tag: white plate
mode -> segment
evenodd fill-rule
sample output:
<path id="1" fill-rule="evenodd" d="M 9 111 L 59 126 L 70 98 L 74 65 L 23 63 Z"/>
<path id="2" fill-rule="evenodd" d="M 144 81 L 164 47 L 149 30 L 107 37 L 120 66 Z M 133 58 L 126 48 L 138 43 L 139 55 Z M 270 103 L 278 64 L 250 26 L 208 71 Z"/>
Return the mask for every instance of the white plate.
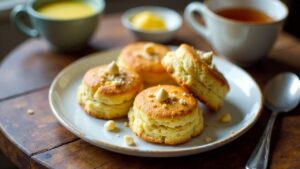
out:
<path id="1" fill-rule="evenodd" d="M 60 122 L 64 126 L 77 136 L 90 143 L 105 149 L 120 153 L 138 156 L 159 157 L 167 157 L 188 155 L 203 152 L 219 147 L 237 138 L 247 131 L 255 122 L 258 119 L 262 105 L 262 95 L 258 86 L 251 76 L 242 69 L 235 65 L 221 58 L 215 57 L 214 62 L 219 70 L 221 71 L 229 82 L 230 87 L 230 91 L 226 98 L 225 103 L 221 110 L 215 113 L 204 112 L 204 115 L 206 127 L 203 133 L 199 136 L 194 138 L 187 143 L 175 146 L 169 146 L 149 143 L 144 141 L 133 134 L 129 128 L 122 125 L 127 118 L 117 120 L 117 126 L 120 130 L 118 133 L 105 131 L 103 127 L 106 120 L 96 119 L 85 114 L 78 105 L 76 97 L 77 89 L 85 72 L 91 68 L 102 64 L 106 64 L 117 58 L 119 50 L 112 50 L 104 53 L 97 53 L 79 60 L 73 63 L 62 70 L 52 83 L 49 93 L 49 100 L 51 108 L 55 116 Z M 135 147 L 126 146 L 123 141 L 123 135 L 132 135 L 136 143 Z M 232 116 L 232 121 L 227 124 L 220 123 L 219 120 L 223 113 L 230 113 Z M 213 137 L 212 142 L 208 143 L 204 141 L 206 137 Z"/>

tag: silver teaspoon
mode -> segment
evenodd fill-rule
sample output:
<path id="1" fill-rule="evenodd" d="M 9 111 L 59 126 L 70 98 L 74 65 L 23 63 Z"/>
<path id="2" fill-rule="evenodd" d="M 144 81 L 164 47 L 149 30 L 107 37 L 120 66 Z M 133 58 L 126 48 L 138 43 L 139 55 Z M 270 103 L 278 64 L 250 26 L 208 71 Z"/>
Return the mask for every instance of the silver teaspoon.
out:
<path id="1" fill-rule="evenodd" d="M 266 86 L 264 92 L 265 102 L 265 106 L 269 108 L 272 112 L 271 116 L 266 127 L 264 132 L 258 144 L 249 159 L 246 165 L 246 169 L 266 169 L 267 167 L 269 155 L 270 143 L 271 136 L 274 123 L 276 118 L 278 114 L 283 112 L 287 112 L 293 109 L 298 105 L 300 98 L 300 80 L 296 74 L 287 72 L 288 73 L 282 73 L 278 75 L 269 81 Z"/>

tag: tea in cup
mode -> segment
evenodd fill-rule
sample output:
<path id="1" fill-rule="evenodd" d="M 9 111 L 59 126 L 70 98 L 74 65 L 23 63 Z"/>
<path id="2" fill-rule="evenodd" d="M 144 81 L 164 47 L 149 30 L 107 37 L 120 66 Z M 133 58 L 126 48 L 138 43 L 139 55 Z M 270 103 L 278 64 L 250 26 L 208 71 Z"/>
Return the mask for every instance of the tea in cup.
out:
<path id="1" fill-rule="evenodd" d="M 283 3 L 278 0 L 208 0 L 203 3 L 198 2 L 194 2 L 188 5 L 185 10 L 184 13 L 185 18 L 190 26 L 200 35 L 209 42 L 218 53 L 241 65 L 251 65 L 265 56 L 269 52 L 277 38 L 279 33 L 288 14 L 288 9 Z M 194 11 L 198 13 L 202 16 L 205 26 L 197 22 L 194 15 Z"/>

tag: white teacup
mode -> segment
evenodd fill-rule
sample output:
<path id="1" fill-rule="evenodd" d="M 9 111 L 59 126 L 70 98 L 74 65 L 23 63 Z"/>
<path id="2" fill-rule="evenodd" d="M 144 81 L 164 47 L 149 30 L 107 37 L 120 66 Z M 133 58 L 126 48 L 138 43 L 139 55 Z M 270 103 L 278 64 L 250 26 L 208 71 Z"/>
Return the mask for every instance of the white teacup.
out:
<path id="1" fill-rule="evenodd" d="M 277 37 L 283 25 L 283 23 L 288 14 L 288 9 L 283 3 L 278 0 L 209 0 L 204 3 L 196 2 L 190 3 L 186 8 L 184 12 L 185 19 L 192 28 L 210 43 L 215 50 L 220 54 L 225 56 L 229 59 L 241 65 L 251 65 L 263 57 L 269 52 Z M 218 10 L 229 8 L 241 8 L 251 8 L 262 12 L 272 18 L 272 22 L 260 23 L 251 23 L 233 20 L 221 16 L 215 13 Z M 194 12 L 198 12 L 202 16 L 205 26 L 197 22 L 194 16 Z"/>

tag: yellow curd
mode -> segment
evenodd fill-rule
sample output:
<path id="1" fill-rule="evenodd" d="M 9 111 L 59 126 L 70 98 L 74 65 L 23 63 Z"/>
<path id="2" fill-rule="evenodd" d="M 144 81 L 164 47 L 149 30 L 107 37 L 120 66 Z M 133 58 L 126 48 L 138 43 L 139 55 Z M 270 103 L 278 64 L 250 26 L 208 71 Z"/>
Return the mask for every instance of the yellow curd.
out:
<path id="1" fill-rule="evenodd" d="M 60 2 L 55 2 L 46 4 L 37 9 L 38 12 L 44 16 L 54 19 L 59 19 L 63 20 L 72 19 L 76 19 L 89 16 L 95 13 L 97 11 L 92 6 L 86 3 L 79 1 L 58 1 Z"/>
<path id="2" fill-rule="evenodd" d="M 145 12 L 141 12 L 134 16 L 131 21 L 132 26 L 133 26 L 138 29 L 142 30 L 151 31 L 161 31 L 166 30 L 166 25 L 164 19 L 160 16 L 155 13 L 147 11 L 143 11 Z"/>

